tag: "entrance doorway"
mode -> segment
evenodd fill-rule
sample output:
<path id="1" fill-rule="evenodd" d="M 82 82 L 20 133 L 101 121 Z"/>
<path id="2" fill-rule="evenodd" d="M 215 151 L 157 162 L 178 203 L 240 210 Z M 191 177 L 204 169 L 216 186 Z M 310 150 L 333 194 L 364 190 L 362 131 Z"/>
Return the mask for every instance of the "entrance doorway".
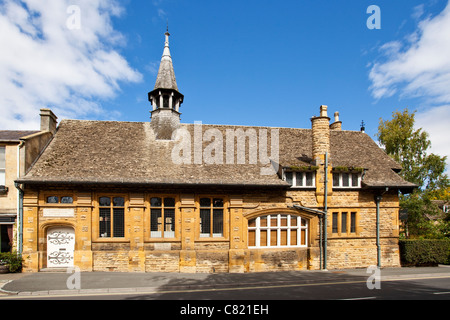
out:
<path id="1" fill-rule="evenodd" d="M 52 227 L 47 230 L 47 268 L 64 267 L 73 267 L 74 254 L 75 242 L 75 236 L 74 229 L 70 227 Z"/>

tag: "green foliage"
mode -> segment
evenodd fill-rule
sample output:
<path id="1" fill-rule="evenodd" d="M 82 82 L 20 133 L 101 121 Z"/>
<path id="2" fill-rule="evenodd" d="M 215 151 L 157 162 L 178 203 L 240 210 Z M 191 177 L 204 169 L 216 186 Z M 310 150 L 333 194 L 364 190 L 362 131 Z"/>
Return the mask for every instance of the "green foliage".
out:
<path id="1" fill-rule="evenodd" d="M 299 172 L 311 171 L 315 171 L 320 167 L 316 166 L 295 166 L 293 165 L 288 167 L 289 170 Z"/>
<path id="2" fill-rule="evenodd" d="M 364 170 L 364 168 L 360 167 L 353 167 L 341 166 L 337 166 L 332 168 L 333 172 L 363 172 Z"/>
<path id="3" fill-rule="evenodd" d="M 450 220 L 448 214 L 444 214 L 441 210 L 419 191 L 415 191 L 410 195 L 406 196 L 402 195 L 400 197 L 400 204 L 401 210 L 405 210 L 408 212 L 407 231 L 409 238 L 418 238 L 439 239 L 450 238 Z"/>
<path id="4" fill-rule="evenodd" d="M 405 180 L 417 184 L 420 188 L 426 192 L 449 186 L 449 180 L 445 173 L 446 161 L 446 157 L 439 156 L 432 153 L 428 155 L 427 150 L 431 145 L 427 132 L 414 128 L 415 120 L 415 111 L 410 113 L 407 107 L 402 113 L 398 111 L 394 112 L 391 120 L 384 121 L 380 119 L 377 136 L 380 143 L 385 149 L 386 153 L 390 155 L 395 160 L 402 165 L 403 170 L 400 174 Z"/>
<path id="5" fill-rule="evenodd" d="M 449 221 L 430 200 L 435 199 L 450 187 L 450 182 L 446 173 L 446 158 L 432 153 L 427 155 L 427 151 L 431 144 L 426 131 L 414 128 L 415 120 L 415 111 L 410 113 L 407 107 L 403 112 L 395 111 L 391 120 L 384 121 L 380 119 L 377 136 L 380 144 L 391 157 L 403 166 L 400 174 L 404 179 L 417 185 L 418 189 L 408 195 L 400 195 L 400 209 L 408 212 L 407 229 L 408 236 L 414 238 L 422 237 L 436 239 L 450 237 L 450 226 Z"/>
<path id="6" fill-rule="evenodd" d="M 442 264 L 450 264 L 450 240 L 414 239 L 416 240 L 400 240 L 399 242 L 401 263 L 404 266 L 426 266 Z"/>
<path id="7" fill-rule="evenodd" d="M 7 252 L 5 253 L 0 253 L 0 265 L 5 265 L 9 266 L 9 271 L 12 272 L 21 272 L 22 268 L 22 264 L 23 260 L 21 255 L 15 252 Z"/>

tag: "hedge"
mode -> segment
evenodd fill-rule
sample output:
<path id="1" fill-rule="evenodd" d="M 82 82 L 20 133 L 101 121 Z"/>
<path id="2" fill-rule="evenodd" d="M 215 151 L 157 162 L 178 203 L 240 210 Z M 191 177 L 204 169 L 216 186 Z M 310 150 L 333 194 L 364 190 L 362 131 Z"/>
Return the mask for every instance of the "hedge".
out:
<path id="1" fill-rule="evenodd" d="M 450 264 L 450 240 L 415 239 L 414 240 L 409 239 L 409 240 L 399 240 L 400 256 L 402 266 L 434 266 L 440 264 Z"/>

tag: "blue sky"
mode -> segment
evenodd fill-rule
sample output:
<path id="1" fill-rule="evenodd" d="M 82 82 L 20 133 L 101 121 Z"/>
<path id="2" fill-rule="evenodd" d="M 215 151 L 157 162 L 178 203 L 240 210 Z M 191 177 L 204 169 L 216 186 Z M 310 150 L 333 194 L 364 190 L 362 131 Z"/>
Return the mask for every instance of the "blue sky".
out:
<path id="1" fill-rule="evenodd" d="M 248 0 L 242 1 L 130 0 L 124 1 L 88 0 L 0 0 L 0 27 L 8 26 L 11 31 L 0 36 L 1 48 L 10 48 L 11 57 L 0 58 L 0 96 L 1 111 L 5 116 L 0 126 L 6 129 L 38 127 L 39 107 L 50 107 L 62 118 L 135 121 L 148 121 L 150 106 L 146 94 L 153 89 L 164 44 L 164 32 L 169 21 L 170 47 L 179 89 L 186 97 L 181 109 L 183 123 L 201 122 L 211 124 L 224 124 L 310 128 L 310 116 L 318 115 L 320 104 L 328 105 L 330 117 L 339 110 L 344 130 L 359 130 L 362 119 L 366 124 L 366 131 L 373 139 L 380 118 L 390 119 L 392 112 L 407 107 L 418 112 L 418 124 L 430 133 L 435 153 L 447 155 L 450 132 L 446 125 L 450 112 L 449 76 L 450 72 L 450 49 L 445 43 L 450 41 L 450 8 L 447 0 L 422 1 L 410 0 L 302 0 L 288 1 Z M 81 24 L 78 30 L 65 30 L 64 25 L 70 15 L 66 10 L 69 5 L 77 5 L 80 9 Z M 369 5 L 377 5 L 381 10 L 381 29 L 367 29 L 366 21 L 371 15 L 366 12 Z M 23 67 L 22 60 L 27 60 L 30 67 Z M 429 61 L 437 63 L 432 66 L 426 65 Z M 434 56 L 439 50 L 443 56 Z"/>

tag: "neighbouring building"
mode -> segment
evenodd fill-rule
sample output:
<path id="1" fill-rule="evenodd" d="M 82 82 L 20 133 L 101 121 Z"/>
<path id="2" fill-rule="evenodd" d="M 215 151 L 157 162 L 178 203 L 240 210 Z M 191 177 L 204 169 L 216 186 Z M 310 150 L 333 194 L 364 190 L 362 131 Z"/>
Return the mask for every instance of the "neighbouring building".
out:
<path id="1" fill-rule="evenodd" d="M 0 245 L 0 252 L 20 251 L 20 241 L 18 241 L 17 224 L 20 213 L 19 192 L 16 188 L 14 181 L 20 176 L 25 174 L 51 139 L 56 130 L 56 117 L 51 110 L 45 109 L 41 109 L 41 131 L 0 130 Z"/>
<path id="2" fill-rule="evenodd" d="M 168 31 L 155 88 L 147 95 L 152 105 L 150 122 L 137 122 L 62 120 L 51 142 L 30 170 L 17 181 L 23 191 L 23 252 L 26 271 L 38 271 L 44 268 L 76 266 L 85 271 L 206 272 L 247 272 L 285 270 L 310 270 L 366 267 L 370 265 L 399 266 L 398 232 L 399 190 L 406 192 L 416 187 L 398 176 L 401 167 L 382 151 L 367 134 L 359 131 L 344 131 L 337 112 L 331 125 L 326 106 L 321 106 L 319 116 L 311 118 L 311 129 L 191 124 L 180 123 L 180 108 L 185 97 L 178 91 L 169 45 Z"/>

